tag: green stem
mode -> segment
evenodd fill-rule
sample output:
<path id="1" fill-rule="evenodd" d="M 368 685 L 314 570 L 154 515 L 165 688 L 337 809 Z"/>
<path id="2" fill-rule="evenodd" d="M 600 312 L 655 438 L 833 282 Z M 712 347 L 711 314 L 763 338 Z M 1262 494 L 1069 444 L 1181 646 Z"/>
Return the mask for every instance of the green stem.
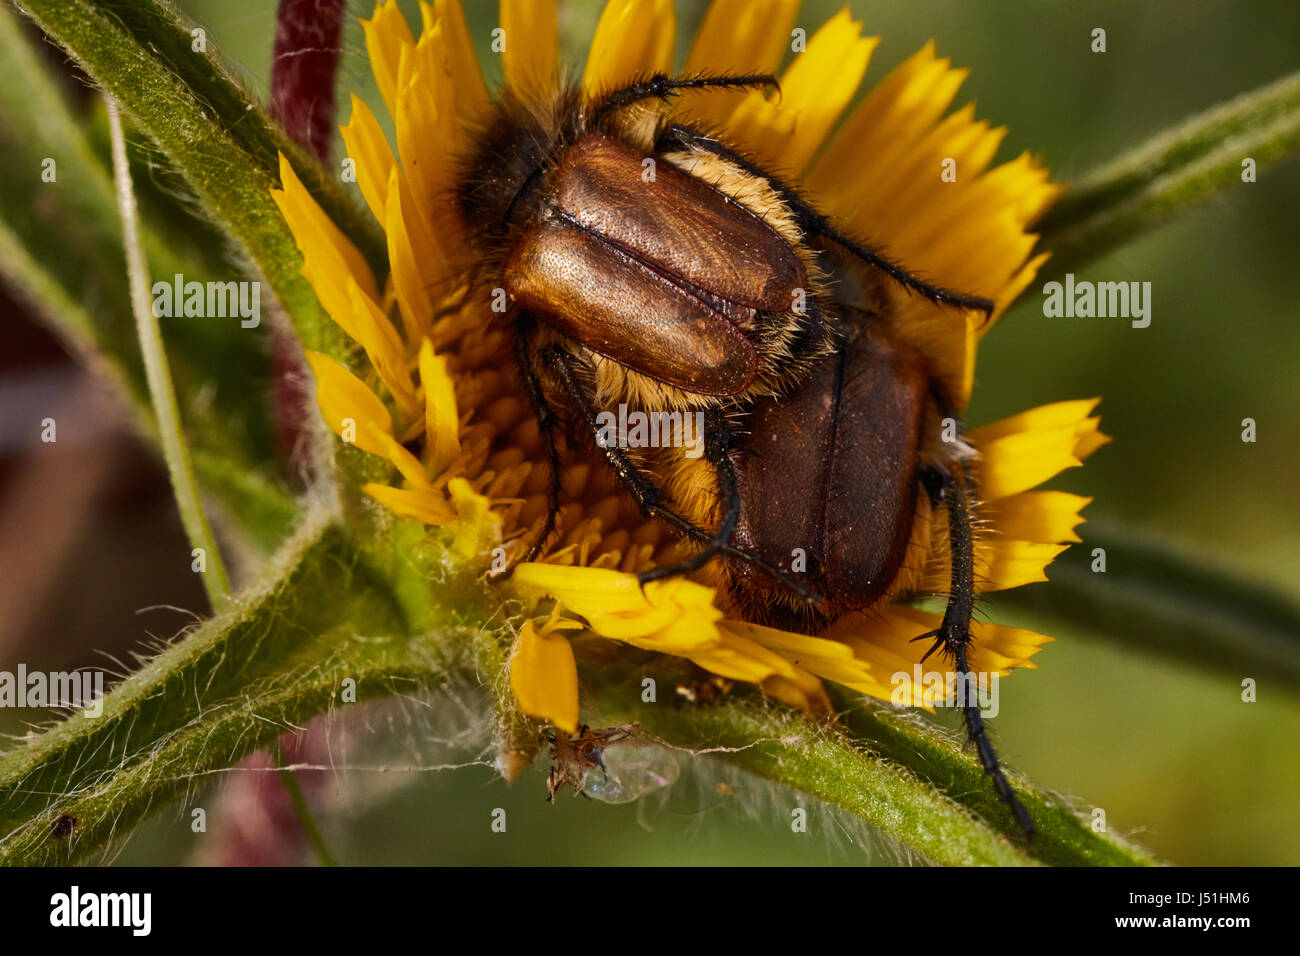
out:
<path id="1" fill-rule="evenodd" d="M 644 731 L 676 747 L 705 752 L 738 767 L 846 810 L 935 862 L 951 865 L 998 864 L 1032 865 L 1145 866 L 1158 862 L 1147 851 L 1111 834 L 1095 832 L 1063 796 L 1048 794 L 1017 774 L 1008 774 L 1039 830 L 1027 847 L 1011 814 L 998 799 L 977 761 L 939 729 L 914 717 L 832 685 L 828 687 L 839 716 L 834 722 L 817 723 L 807 716 L 739 693 L 707 706 L 642 702 L 640 691 L 644 678 L 651 675 L 661 689 L 694 679 L 681 661 L 623 650 L 615 659 L 601 641 L 576 641 L 574 648 L 588 659 L 581 671 L 600 675 L 599 682 L 584 686 L 587 723 L 603 726 L 635 722 Z"/>
<path id="2" fill-rule="evenodd" d="M 122 224 L 131 300 L 153 407 L 157 416 L 160 442 L 180 515 L 192 549 L 201 550 L 202 559 L 206 561 L 203 582 L 213 608 L 218 609 L 223 606 L 230 589 L 229 577 L 202 506 L 188 449 L 182 434 L 180 417 L 160 327 L 150 301 L 148 272 L 139 240 L 138 216 L 119 111 L 111 96 L 105 96 L 111 135 L 114 175 Z"/>
<path id="3" fill-rule="evenodd" d="M 0 218 L 0 275 L 13 295 L 29 304 L 42 317 L 57 316 L 50 329 L 81 363 L 105 380 L 123 397 L 134 424 L 142 436 L 151 440 L 156 437 L 156 422 L 150 414 L 135 373 L 105 341 L 94 320 L 80 303 L 68 295 L 63 285 L 39 262 L 31 256 L 25 238 L 12 230 L 7 222 Z"/>
<path id="4" fill-rule="evenodd" d="M 339 328 L 324 314 L 308 281 L 301 275 L 302 259 L 290 230 L 272 201 L 269 190 L 277 184 L 277 174 L 264 157 L 251 155 L 234 131 L 246 121 L 228 116 L 219 124 L 204 103 L 205 89 L 191 89 L 159 50 L 176 48 L 172 37 L 155 50 L 153 42 L 132 33 L 127 25 L 139 22 L 139 2 L 124 4 L 121 9 L 108 10 L 91 0 L 24 0 L 23 9 L 57 42 L 67 50 L 87 72 L 159 146 L 190 184 L 207 213 L 246 249 L 267 280 L 306 346 L 343 360 L 349 357 L 353 347 Z M 181 31 L 174 19 L 148 20 L 155 27 Z M 256 104 L 245 101 L 250 125 L 257 114 Z M 224 103 L 226 93 L 215 91 Z"/>
<path id="5" fill-rule="evenodd" d="M 342 680 L 353 679 L 359 701 L 425 685 L 444 674 L 431 642 L 406 639 L 409 623 L 366 558 L 337 526 L 317 521 L 307 525 L 275 560 L 272 574 L 255 591 L 239 596 L 213 618 L 163 650 L 105 696 L 99 717 L 78 713 L 0 756 L 0 863 L 67 863 L 94 851 L 170 797 L 179 795 L 338 703 Z M 50 839 L 51 823 L 65 814 L 77 821 L 69 840 Z"/>
<path id="6" fill-rule="evenodd" d="M 875 701 L 861 699 L 835 688 L 830 689 L 846 729 L 876 752 L 951 796 L 954 800 L 1013 839 L 1019 832 L 1013 817 L 993 791 L 979 763 L 933 727 Z M 1040 862 L 1055 865 L 1082 866 L 1150 866 L 1157 860 L 1144 850 L 1114 835 L 1096 832 L 1066 799 L 1038 788 L 1022 776 L 1008 771 L 1014 789 L 1033 820 L 1038 832 L 1026 851 Z"/>
<path id="7" fill-rule="evenodd" d="M 1021 866 L 1035 862 L 1009 840 L 952 802 L 946 794 L 916 779 L 906 769 L 868 753 L 850 739 L 792 711 L 743 698 L 706 706 L 678 707 L 668 703 L 638 706 L 639 696 L 622 687 L 595 688 L 602 723 L 618 725 L 635 721 L 641 730 L 679 749 L 713 755 L 746 771 L 845 810 L 937 864 Z M 777 825 L 790 826 L 790 809 Z"/>
<path id="8" fill-rule="evenodd" d="M 152 444 L 158 439 L 123 262 L 122 230 L 111 173 L 108 125 L 92 102 L 86 111 L 76 111 L 14 12 L 0 3 L 0 44 L 11 61 L 10 81 L 0 85 L 0 150 L 16 173 L 0 180 L 0 278 L 87 368 L 100 375 L 121 398 L 138 432 Z M 182 417 L 187 423 L 194 464 L 205 491 L 224 507 L 224 527 L 242 530 L 261 554 L 270 554 L 288 537 L 298 510 L 297 502 L 273 476 L 270 424 L 264 394 L 246 384 L 268 377 L 265 345 L 256 336 L 227 334 L 215 324 L 185 322 L 168 325 L 165 337 Z M 169 277 L 178 272 L 200 281 L 218 278 L 230 266 L 218 255 L 200 256 L 199 240 L 211 239 L 169 193 L 157 189 L 154 217 L 144 199 L 151 180 L 133 165 L 144 256 L 156 274 Z M 57 181 L 39 181 L 43 158 L 57 160 Z M 163 161 L 154 150 L 148 158 L 153 173 Z M 86 127 L 92 123 L 103 132 L 92 141 Z"/>
<path id="9" fill-rule="evenodd" d="M 588 638 L 575 641 L 575 649 L 585 661 L 580 670 L 600 677 L 584 684 L 585 720 L 596 727 L 636 723 L 640 730 L 675 748 L 713 757 L 795 791 L 802 792 L 850 813 L 932 861 L 946 865 L 1032 865 L 1036 862 L 1016 843 L 955 802 L 950 795 L 919 778 L 908 763 L 884 760 L 828 723 L 817 723 L 809 716 L 746 694 L 732 695 L 710 705 L 685 705 L 675 699 L 646 703 L 641 696 L 642 680 L 652 676 L 660 689 L 695 680 L 684 661 L 622 648 L 616 657 L 610 653 L 608 642 Z"/>
<path id="10" fill-rule="evenodd" d="M 1040 224 L 1043 244 L 1054 252 L 1049 268 L 1058 273 L 1072 271 L 1122 245 L 1212 195 L 1230 188 L 1253 188 L 1243 181 L 1243 161 L 1250 158 L 1260 170 L 1300 149 L 1300 75 L 1296 73 L 1210 109 L 1158 135 L 1081 179 Z"/>
<path id="11" fill-rule="evenodd" d="M 132 0 L 128 3 L 114 4 L 113 13 L 141 46 L 173 73 L 200 98 L 215 120 L 228 130 L 233 139 L 262 168 L 273 173 L 278 167 L 277 153 L 286 154 L 305 185 L 333 221 L 351 238 L 377 273 L 387 270 L 387 248 L 385 234 L 373 217 L 356 202 L 357 193 L 344 187 L 336 171 L 333 175 L 309 151 L 298 145 L 240 83 L 222 60 L 212 35 L 207 35 L 207 52 L 195 53 L 192 31 L 196 26 L 167 0 Z"/>
<path id="12" fill-rule="evenodd" d="M 278 739 L 273 750 L 280 780 L 285 789 L 298 820 L 305 834 L 316 851 L 322 865 L 326 867 L 337 867 L 338 862 L 329 847 L 313 815 L 293 770 L 287 768 L 281 743 Z"/>

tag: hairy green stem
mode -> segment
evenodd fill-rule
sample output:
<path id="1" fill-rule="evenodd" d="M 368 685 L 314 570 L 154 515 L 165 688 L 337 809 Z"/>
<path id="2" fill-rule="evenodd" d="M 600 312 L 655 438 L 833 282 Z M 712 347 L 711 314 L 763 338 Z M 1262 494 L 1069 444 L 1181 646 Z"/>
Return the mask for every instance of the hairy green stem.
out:
<path id="1" fill-rule="evenodd" d="M 338 706 L 340 683 L 354 679 L 363 697 L 430 688 L 454 675 L 472 673 L 501 689 L 502 642 L 476 625 L 489 615 L 451 606 L 463 582 L 408 523 L 377 527 L 395 546 L 376 553 L 328 523 L 295 542 L 264 585 L 158 655 L 110 695 L 101 718 L 75 716 L 0 758 L 0 862 L 62 862 L 83 857 L 149 811 L 315 715 Z M 1012 828 L 973 762 L 933 729 L 873 706 L 843 706 L 842 723 L 860 737 L 743 695 L 708 706 L 638 705 L 639 693 L 598 669 L 587 699 L 607 722 L 632 722 L 676 747 L 712 755 L 851 812 L 938 863 L 1150 863 L 1151 857 L 1119 840 L 1092 833 L 1065 803 L 1016 780 L 1042 832 L 1027 851 L 1008 838 Z M 377 266 L 382 266 L 383 238 L 330 176 L 293 146 L 211 55 L 194 49 L 187 24 L 159 0 L 108 5 L 90 0 L 23 0 L 28 12 L 131 114 L 182 172 L 215 220 L 244 246 L 267 278 L 306 344 L 346 360 L 353 348 L 322 312 L 305 280 L 295 242 L 269 198 L 276 151 L 285 152 L 323 206 Z M 1300 147 L 1300 77 L 1291 77 L 1205 113 L 1088 176 L 1042 223 L 1057 269 L 1075 268 L 1214 192 L 1240 182 L 1243 158 L 1263 167 Z M 1131 601 L 1169 624 L 1160 641 L 1169 648 L 1187 623 L 1183 608 L 1195 594 L 1209 594 L 1254 636 L 1234 647 L 1201 644 L 1203 658 L 1226 668 L 1273 659 L 1295 668 L 1295 608 L 1279 606 L 1168 561 L 1154 561 L 1139 548 L 1130 563 L 1151 572 L 1136 575 Z M 65 304 L 34 261 L 16 270 L 5 263 L 26 295 Z M 504 707 L 501 718 L 526 754 L 533 728 Z M 0 250 L 21 249 L 20 232 L 0 225 Z M 1089 580 L 1062 564 L 1060 578 L 1085 595 Z M 142 268 L 132 268 L 138 318 Z M 84 313 L 68 320 L 85 337 Z M 1094 614 L 1107 603 L 1090 596 Z"/>
<path id="2" fill-rule="evenodd" d="M 157 420 L 148 404 L 147 384 L 137 381 L 133 371 L 104 335 L 100 321 L 89 315 L 81 303 L 71 298 L 59 280 L 29 255 L 27 244 L 0 217 L 0 277 L 14 295 L 30 304 L 82 365 L 97 373 L 121 399 L 138 434 L 154 444 L 158 441 Z M 194 432 L 200 443 L 191 451 L 194 468 L 203 485 L 223 506 L 229 520 L 224 527 L 238 527 L 260 550 L 269 553 L 288 537 L 299 514 L 298 502 L 279 486 L 250 468 L 242 454 L 221 443 L 220 453 L 201 443 L 214 437 L 211 431 L 200 428 Z"/>
<path id="3" fill-rule="evenodd" d="M 383 230 L 368 211 L 357 205 L 355 192 L 344 187 L 337 170 L 333 174 L 314 158 L 310 151 L 300 146 L 238 80 L 221 58 L 215 38 L 205 32 L 205 51 L 194 50 L 198 25 L 188 20 L 169 0 L 136 0 L 123 4 L 114 4 L 113 12 L 142 48 L 149 51 L 199 97 L 216 122 L 228 130 L 235 142 L 263 168 L 274 173 L 279 152 L 287 156 L 303 182 L 333 221 L 350 237 L 378 273 L 387 269 L 387 245 Z"/>
<path id="4" fill-rule="evenodd" d="M 203 582 L 213 609 L 222 608 L 230 589 L 229 577 L 201 502 L 188 448 L 184 439 L 169 366 L 158 320 L 152 308 L 147 267 L 140 244 L 137 209 L 120 116 L 116 102 L 110 97 L 105 97 L 111 134 L 114 176 L 122 225 L 131 301 L 153 407 L 157 418 L 160 443 L 171 481 L 173 493 L 190 544 L 203 568 Z"/>
<path id="5" fill-rule="evenodd" d="M 837 730 L 781 706 L 765 704 L 746 695 L 707 705 L 685 706 L 672 701 L 642 704 L 639 675 L 636 680 L 601 682 L 588 688 L 602 725 L 638 724 L 640 730 L 680 750 L 718 758 L 746 771 L 824 801 L 859 818 L 933 862 L 945 865 L 1029 866 L 1035 861 L 1013 842 L 964 809 L 943 792 L 917 778 L 905 765 L 883 760 Z"/>
<path id="6" fill-rule="evenodd" d="M 13 66 L 8 81 L 0 86 L 0 147 L 15 174 L 0 179 L 0 279 L 83 365 L 100 375 L 121 398 L 135 428 L 150 443 L 158 440 L 123 262 L 122 230 L 109 165 L 108 126 L 93 100 L 84 111 L 76 110 L 10 8 L 0 3 L 0 44 Z M 223 507 L 224 526 L 242 531 L 261 553 L 271 553 L 289 534 L 299 506 L 275 477 L 267 402 L 259 389 L 248 389 L 247 382 L 264 380 L 268 375 L 264 344 L 252 335 L 229 335 L 221 324 L 190 322 L 168 323 L 164 333 L 176 393 L 196 469 L 204 487 Z M 143 254 L 156 274 L 206 280 L 231 267 L 221 254 L 203 255 L 190 239 L 212 239 L 170 195 L 160 190 L 152 207 L 144 195 L 163 161 L 153 153 L 147 178 L 133 161 L 133 178 L 140 207 L 139 235 Z M 93 140 L 86 127 L 93 125 L 104 133 Z M 48 181 L 40 175 L 50 161 Z"/>
<path id="7" fill-rule="evenodd" d="M 279 180 L 266 155 L 250 155 L 241 139 L 243 123 L 254 124 L 258 107 L 246 100 L 248 118 L 214 115 L 204 103 L 211 90 L 191 88 L 161 51 L 171 49 L 176 57 L 207 58 L 207 54 L 189 49 L 193 40 L 185 33 L 188 53 L 174 49 L 175 44 L 160 37 L 161 47 L 129 30 L 143 6 L 138 1 L 110 11 L 92 0 L 23 0 L 22 8 L 81 64 L 82 68 L 133 117 L 137 124 L 154 140 L 182 174 L 215 221 L 243 245 L 265 277 L 307 347 L 344 359 L 354 349 L 340 329 L 322 312 L 311 286 L 301 274 L 302 259 L 293 237 L 268 192 Z M 161 30 L 168 21 L 153 18 L 147 22 Z"/>
<path id="8" fill-rule="evenodd" d="M 420 687 L 443 678 L 439 643 L 408 638 L 410 622 L 367 556 L 334 524 L 320 518 L 303 529 L 278 558 L 267 581 L 152 658 L 104 698 L 101 715 L 76 714 L 0 756 L 0 863 L 66 862 L 83 857 L 167 799 L 189 791 L 209 773 L 228 767 L 314 716 L 338 705 L 344 679 L 354 680 L 357 701 Z M 52 824 L 65 815 L 76 821 L 69 839 L 60 838 Z"/>
<path id="9" fill-rule="evenodd" d="M 831 687 L 832 697 L 840 709 L 843 726 L 878 754 L 904 766 L 1009 837 L 1016 838 L 1020 831 L 1008 808 L 996 796 L 977 760 L 963 752 L 959 745 L 922 720 L 877 701 L 863 699 Z M 1007 771 L 1013 787 L 1032 818 L 1038 833 L 1026 849 L 1030 856 L 1045 864 L 1077 866 L 1147 866 L 1158 862 L 1147 851 L 1115 835 L 1094 830 L 1090 822 L 1077 813 L 1066 798 L 1042 790 L 1020 775 Z"/>
<path id="10" fill-rule="evenodd" d="M 1085 177 L 1050 211 L 1041 224 L 1042 245 L 1054 252 L 1048 268 L 1058 273 L 1072 271 L 1141 235 L 1209 196 L 1235 187 L 1250 188 L 1243 163 L 1250 159 L 1258 171 L 1300 149 L 1300 76 L 1299 72 L 1202 112 L 1122 155 Z"/>

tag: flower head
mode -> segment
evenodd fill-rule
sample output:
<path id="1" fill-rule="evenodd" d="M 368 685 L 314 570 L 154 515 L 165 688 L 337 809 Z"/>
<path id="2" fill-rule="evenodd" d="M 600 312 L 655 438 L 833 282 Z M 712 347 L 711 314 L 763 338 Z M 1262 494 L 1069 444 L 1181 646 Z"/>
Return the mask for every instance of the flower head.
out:
<path id="1" fill-rule="evenodd" d="M 453 546 L 463 558 L 485 562 L 496 546 L 518 554 L 541 528 L 548 509 L 548 457 L 525 392 L 514 373 L 509 340 L 477 290 L 458 212 L 447 199 L 475 121 L 491 103 L 458 0 L 422 1 L 418 39 L 392 0 L 384 0 L 364 26 L 372 68 L 396 133 L 390 144 L 372 110 L 356 96 L 343 134 L 364 200 L 387 234 L 390 275 L 376 277 L 353 244 L 330 222 L 283 159 L 277 201 L 297 239 L 307 275 L 325 309 L 365 353 L 366 368 L 353 371 L 322 355 L 309 354 L 324 419 L 339 436 L 391 464 L 392 482 L 365 485 L 364 493 L 398 515 L 453 531 Z M 1031 225 L 1059 193 L 1044 169 L 1029 155 L 989 168 L 1005 131 L 975 119 L 972 106 L 948 112 L 965 75 L 927 45 L 886 77 L 851 110 L 876 44 L 844 10 L 818 29 L 780 77 L 780 92 L 715 91 L 683 98 L 676 109 L 709 126 L 813 196 L 821 210 L 850 230 L 885 240 L 891 254 L 917 272 L 992 300 L 1000 313 L 1032 280 L 1047 255 L 1035 253 Z M 911 639 L 938 626 L 938 616 L 886 598 L 868 612 L 838 619 L 818 637 L 776 630 L 739 619 L 708 573 L 639 586 L 634 572 L 675 560 L 682 547 L 660 524 L 645 520 L 600 459 L 566 461 L 559 540 L 505 583 L 529 606 L 512 659 L 510 681 L 520 709 L 572 733 L 579 721 L 577 665 L 567 635 L 579 630 L 648 650 L 676 655 L 728 679 L 751 682 L 792 705 L 825 708 L 824 679 L 882 699 L 898 699 L 892 674 L 910 673 L 927 648 Z M 967 436 L 980 457 L 977 479 L 984 525 L 976 555 L 982 590 L 993 591 L 1046 580 L 1045 567 L 1073 540 L 1086 497 L 1031 489 L 1084 459 L 1105 441 L 1091 400 L 1060 402 L 974 429 Z M 776 71 L 786 56 L 798 0 L 715 0 L 688 54 L 685 70 L 736 74 Z M 610 0 L 600 19 L 580 85 L 589 96 L 652 71 L 672 72 L 676 34 L 673 0 Z M 895 334 L 924 355 L 932 374 L 961 410 L 970 395 L 977 344 L 993 322 L 891 290 Z M 553 0 L 501 0 L 506 85 L 522 99 L 554 87 L 559 70 Z M 922 495 L 905 566 L 888 594 L 900 596 L 946 589 L 946 548 Z M 1026 667 L 1048 637 L 1017 628 L 976 622 L 972 667 L 999 674 Z M 904 702 L 932 707 L 934 694 L 917 685 Z M 949 159 L 962 171 L 956 182 L 942 182 L 935 172 Z"/>

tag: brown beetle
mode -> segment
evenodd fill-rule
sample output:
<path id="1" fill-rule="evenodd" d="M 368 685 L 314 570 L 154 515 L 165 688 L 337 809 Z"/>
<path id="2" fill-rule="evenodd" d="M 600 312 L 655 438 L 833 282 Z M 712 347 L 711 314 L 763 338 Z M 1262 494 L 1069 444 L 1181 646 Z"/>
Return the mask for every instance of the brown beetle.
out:
<path id="1" fill-rule="evenodd" d="M 696 571 L 716 556 L 726 557 L 725 585 L 751 619 L 812 632 L 844 613 L 868 608 L 890 590 L 904 563 L 921 495 L 947 512 L 953 582 L 947 612 L 933 638 L 964 675 L 974 599 L 971 485 L 960 444 L 945 450 L 925 438 L 950 409 L 920 355 L 891 338 L 875 282 L 889 280 L 940 305 L 992 313 L 991 301 L 934 287 L 840 230 L 795 191 L 708 132 L 671 121 L 670 98 L 686 90 L 776 85 L 772 76 L 669 76 L 657 74 L 591 100 L 568 90 L 544 110 L 505 97 L 476 139 L 457 198 L 477 242 L 489 283 L 505 293 L 519 368 L 551 450 L 551 512 L 528 557 L 534 556 L 555 528 L 562 465 L 556 441 L 558 404 L 595 433 L 598 409 L 615 401 L 645 410 L 698 409 L 706 416 L 705 455 L 699 463 L 669 453 L 653 459 L 665 480 L 656 485 L 645 464 L 614 444 L 600 444 L 615 472 L 647 514 L 663 519 L 700 545 L 686 560 L 642 573 L 642 581 Z M 985 769 L 1027 835 L 1033 827 L 1001 771 L 974 704 L 964 709 L 967 727 Z M 788 562 L 795 547 L 807 552 L 811 574 L 794 574 Z M 845 296 L 844 288 L 866 289 L 856 302 Z"/>

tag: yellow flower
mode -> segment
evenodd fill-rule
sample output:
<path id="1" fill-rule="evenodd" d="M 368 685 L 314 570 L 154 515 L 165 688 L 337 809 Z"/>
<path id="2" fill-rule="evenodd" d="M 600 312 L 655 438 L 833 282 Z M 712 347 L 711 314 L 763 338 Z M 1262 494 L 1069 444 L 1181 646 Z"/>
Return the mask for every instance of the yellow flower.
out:
<path id="1" fill-rule="evenodd" d="M 324 420 L 345 440 L 390 462 L 400 484 L 368 484 L 364 493 L 401 516 L 451 529 L 457 553 L 484 562 L 496 546 L 518 549 L 540 530 L 547 508 L 547 467 L 542 438 L 516 377 L 504 332 L 467 290 L 471 266 L 455 213 L 446 200 L 468 127 L 491 103 L 458 0 L 422 0 L 418 38 L 392 0 L 383 0 L 363 24 L 371 65 L 396 133 L 391 145 L 369 106 L 355 97 L 343 135 L 365 201 L 387 235 L 390 274 L 380 282 L 352 243 L 328 220 L 284 159 L 276 199 L 297 240 L 307 276 L 326 310 L 363 350 L 371 366 L 360 377 L 324 355 L 309 354 Z M 1032 225 L 1060 192 L 1029 154 L 989 169 L 1005 131 L 974 119 L 972 106 L 948 112 L 964 77 L 928 45 L 893 71 L 850 111 L 876 45 L 845 10 L 819 28 L 781 76 L 780 93 L 717 91 L 683 98 L 678 107 L 687 116 L 724 130 L 733 143 L 805 187 L 825 211 L 850 231 L 887 240 L 889 252 L 919 274 L 996 301 L 1000 313 L 1032 281 L 1046 254 L 1033 255 Z M 519 565 L 508 587 L 531 602 L 510 662 L 510 683 L 520 709 L 572 733 L 579 720 L 578 673 L 567 635 L 576 629 L 648 650 L 677 655 L 728 679 L 751 682 L 796 707 L 825 709 L 824 679 L 888 701 L 927 648 L 911 639 L 936 627 L 941 616 L 889 601 L 836 622 L 815 638 L 735 620 L 705 575 L 638 586 L 634 572 L 680 557 L 679 545 L 655 522 L 646 522 L 601 461 L 566 463 L 560 539 L 537 561 Z M 1045 568 L 1076 536 L 1085 497 L 1031 489 L 1084 459 L 1105 441 L 1089 400 L 1057 403 L 975 429 L 967 436 L 981 457 L 977 476 L 986 530 L 976 544 L 982 590 L 1006 589 L 1046 579 Z M 714 0 L 686 59 L 685 70 L 743 73 L 777 71 L 786 55 L 798 0 Z M 580 83 L 588 93 L 608 88 L 648 71 L 672 71 L 676 34 L 673 0 L 609 0 L 600 19 Z M 976 347 L 993 323 L 892 290 L 900 334 L 926 356 L 933 373 L 964 408 L 971 389 Z M 506 84 L 522 97 L 553 84 L 559 73 L 555 0 L 500 0 Z M 906 567 L 891 594 L 946 589 L 946 535 L 931 535 L 930 508 L 922 495 Z M 971 667 L 1000 674 L 1026 667 L 1048 638 L 1022 629 L 976 622 Z M 916 684 L 903 703 L 933 707 L 934 693 Z M 955 159 L 962 174 L 949 184 L 934 174 L 946 158 Z"/>

